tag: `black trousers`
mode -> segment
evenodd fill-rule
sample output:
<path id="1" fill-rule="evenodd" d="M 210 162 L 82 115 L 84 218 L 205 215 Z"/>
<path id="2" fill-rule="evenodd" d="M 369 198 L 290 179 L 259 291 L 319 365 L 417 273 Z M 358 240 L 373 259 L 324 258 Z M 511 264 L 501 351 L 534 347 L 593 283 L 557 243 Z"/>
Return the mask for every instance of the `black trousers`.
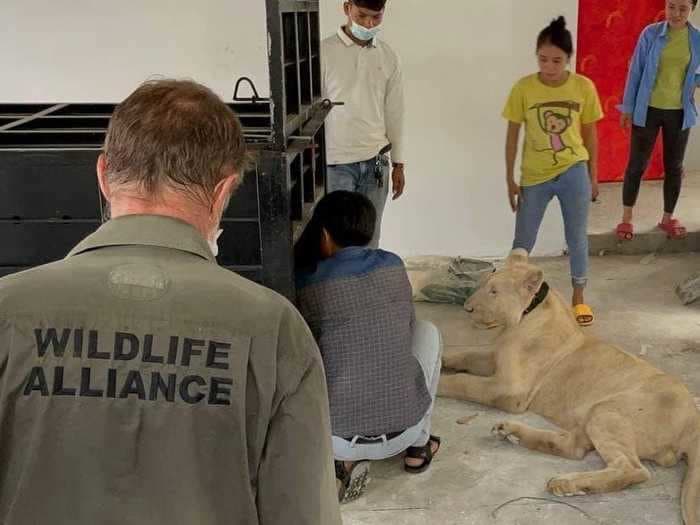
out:
<path id="1" fill-rule="evenodd" d="M 673 213 L 679 198 L 682 182 L 684 159 L 689 137 L 690 129 L 683 130 L 684 110 L 666 110 L 649 107 L 646 127 L 633 126 L 631 139 L 630 156 L 625 176 L 623 192 L 623 202 L 626 207 L 633 207 L 636 203 L 642 178 L 648 166 L 660 128 L 663 138 L 663 154 L 665 175 L 664 184 L 664 209 L 666 213 Z"/>

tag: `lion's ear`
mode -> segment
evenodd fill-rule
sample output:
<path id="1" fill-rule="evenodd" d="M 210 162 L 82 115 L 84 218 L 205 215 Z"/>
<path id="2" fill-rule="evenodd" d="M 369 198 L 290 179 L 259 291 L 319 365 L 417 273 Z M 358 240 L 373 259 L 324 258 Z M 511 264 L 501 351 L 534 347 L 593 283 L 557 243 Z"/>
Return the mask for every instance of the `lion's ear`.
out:
<path id="1" fill-rule="evenodd" d="M 505 261 L 506 266 L 512 266 L 516 264 L 525 264 L 528 262 L 529 256 L 528 252 L 525 249 L 519 248 L 512 250 L 509 256 Z"/>
<path id="2" fill-rule="evenodd" d="M 537 268 L 532 268 L 534 269 L 529 270 L 525 276 L 523 282 L 523 286 L 527 292 L 531 295 L 537 293 L 540 289 L 542 285 L 544 280 L 544 276 L 543 271 Z"/>

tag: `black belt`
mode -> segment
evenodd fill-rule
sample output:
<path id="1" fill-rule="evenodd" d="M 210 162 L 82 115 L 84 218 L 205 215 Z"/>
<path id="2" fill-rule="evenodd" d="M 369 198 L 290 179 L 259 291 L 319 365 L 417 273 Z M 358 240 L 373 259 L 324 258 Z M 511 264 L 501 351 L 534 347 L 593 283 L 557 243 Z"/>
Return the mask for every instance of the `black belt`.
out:
<path id="1" fill-rule="evenodd" d="M 388 433 L 377 436 L 373 436 L 359 437 L 355 442 L 358 444 L 375 444 L 381 441 L 381 438 L 386 437 L 387 441 L 391 440 L 399 436 L 405 432 L 405 429 L 404 431 Z M 354 439 L 354 437 L 350 438 L 342 438 L 348 442 L 352 442 Z"/>

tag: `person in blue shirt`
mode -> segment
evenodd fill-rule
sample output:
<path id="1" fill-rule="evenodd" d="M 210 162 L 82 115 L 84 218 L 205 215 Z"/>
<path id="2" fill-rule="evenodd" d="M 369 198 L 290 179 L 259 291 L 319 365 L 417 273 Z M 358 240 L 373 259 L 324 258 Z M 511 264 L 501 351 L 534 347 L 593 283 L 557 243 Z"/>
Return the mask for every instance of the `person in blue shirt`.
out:
<path id="1" fill-rule="evenodd" d="M 376 211 L 371 201 L 360 193 L 337 191 L 325 196 L 317 205 L 310 223 L 296 248 L 298 272 L 297 287 L 297 303 L 320 348 L 325 370 L 329 394 L 333 446 L 340 502 L 352 501 L 361 495 L 367 483 L 369 462 L 404 454 L 404 468 L 409 474 L 425 472 L 440 447 L 440 438 L 431 435 L 431 417 L 441 369 L 441 336 L 434 324 L 416 320 L 411 287 L 404 264 L 397 255 L 383 250 L 369 248 L 376 222 Z"/>
<path id="2" fill-rule="evenodd" d="M 697 6 L 698 0 L 666 0 L 666 20 L 646 27 L 639 38 L 630 66 L 622 105 L 617 107 L 622 112 L 621 121 L 623 128 L 631 129 L 630 157 L 624 180 L 623 195 L 624 211 L 622 221 L 617 227 L 617 236 L 623 240 L 630 240 L 634 237 L 633 210 L 636 203 L 643 175 L 648 165 L 659 131 L 662 131 L 665 174 L 664 189 L 664 212 L 658 227 L 672 239 L 684 238 L 687 232 L 678 219 L 674 219 L 674 212 L 680 195 L 683 173 L 683 164 L 690 131 L 697 123 L 697 111 L 694 101 L 694 94 L 700 78 L 697 74 L 700 63 L 700 31 L 689 22 L 689 17 Z"/>

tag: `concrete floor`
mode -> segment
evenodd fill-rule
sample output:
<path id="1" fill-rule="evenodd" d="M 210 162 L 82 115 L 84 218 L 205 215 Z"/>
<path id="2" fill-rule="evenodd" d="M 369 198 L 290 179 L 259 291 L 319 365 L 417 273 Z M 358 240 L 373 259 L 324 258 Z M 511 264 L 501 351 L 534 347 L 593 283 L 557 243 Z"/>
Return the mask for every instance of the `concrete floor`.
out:
<path id="1" fill-rule="evenodd" d="M 685 462 L 670 470 L 649 464 L 654 477 L 649 481 L 620 493 L 564 499 L 551 497 L 544 489 L 547 480 L 558 474 L 600 468 L 603 464 L 594 452 L 582 462 L 571 461 L 526 450 L 492 437 L 489 431 L 496 422 L 511 418 L 546 427 L 547 423 L 536 415 L 514 416 L 471 403 L 439 398 L 434 417 L 434 432 L 443 438 L 443 448 L 428 472 L 414 477 L 403 472 L 400 458 L 372 464 L 372 480 L 364 497 L 352 504 L 343 506 L 344 524 L 349 525 L 532 525 L 536 524 L 565 525 L 680 525 L 679 497 L 680 483 L 686 469 Z M 597 322 L 589 333 L 620 345 L 629 352 L 643 355 L 658 367 L 683 379 L 694 393 L 700 394 L 700 305 L 683 307 L 674 294 L 675 283 L 700 269 L 700 254 L 660 255 L 654 258 L 612 256 L 592 259 L 591 282 L 588 299 L 597 312 Z M 488 345 L 494 333 L 473 330 L 460 307 L 419 304 L 418 316 L 435 322 L 442 331 L 447 352 Z M 569 293 L 568 260 L 563 258 L 540 260 L 548 282 L 562 292 Z M 459 425 L 456 420 L 471 415 L 477 416 L 466 425 Z"/>
<path id="2" fill-rule="evenodd" d="M 600 185 L 600 197 L 597 202 L 593 204 L 589 224 L 589 234 L 605 234 L 613 231 L 622 218 L 622 183 L 607 183 Z M 655 230 L 663 212 L 663 181 L 645 181 L 642 185 L 637 204 L 635 208 L 636 217 L 634 222 L 636 231 L 640 233 L 649 232 Z M 690 231 L 700 231 L 700 209 L 697 205 L 700 199 L 700 172 L 692 172 L 687 174 L 683 182 L 683 187 L 677 208 L 676 215 Z"/>
<path id="3" fill-rule="evenodd" d="M 589 246 L 591 254 L 644 255 L 652 253 L 675 253 L 700 252 L 700 208 L 696 205 L 700 199 L 700 172 L 687 173 L 676 212 L 676 215 L 687 228 L 689 233 L 684 240 L 669 240 L 663 232 L 656 227 L 663 209 L 663 181 L 643 182 L 635 212 L 635 236 L 633 241 L 619 241 L 614 233 L 614 229 L 621 219 L 622 211 L 621 197 L 622 187 L 621 183 L 602 184 L 600 198 L 592 207 L 589 223 Z"/>

